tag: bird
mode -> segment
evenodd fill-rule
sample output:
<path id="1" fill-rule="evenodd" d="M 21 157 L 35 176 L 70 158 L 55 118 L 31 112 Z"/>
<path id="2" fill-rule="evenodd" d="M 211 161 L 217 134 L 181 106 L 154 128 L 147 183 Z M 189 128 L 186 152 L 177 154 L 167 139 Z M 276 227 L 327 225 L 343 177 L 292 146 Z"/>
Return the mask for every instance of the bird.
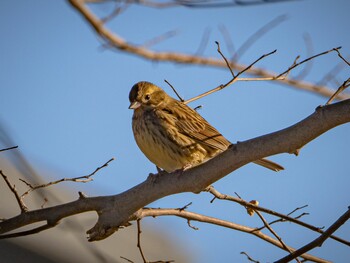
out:
<path id="1" fill-rule="evenodd" d="M 179 170 L 183 171 L 199 165 L 209 160 L 228 149 L 232 143 L 228 140 L 202 117 L 199 113 L 184 103 L 170 96 L 161 88 L 147 81 L 140 81 L 131 88 L 129 95 L 130 104 L 129 109 L 133 109 L 132 128 L 135 140 L 138 146 L 143 153 L 150 161 L 156 165 L 158 171 L 164 170 L 169 173 Z M 253 162 L 274 171 L 279 171 L 284 169 L 282 166 L 267 159 L 260 159 Z"/>

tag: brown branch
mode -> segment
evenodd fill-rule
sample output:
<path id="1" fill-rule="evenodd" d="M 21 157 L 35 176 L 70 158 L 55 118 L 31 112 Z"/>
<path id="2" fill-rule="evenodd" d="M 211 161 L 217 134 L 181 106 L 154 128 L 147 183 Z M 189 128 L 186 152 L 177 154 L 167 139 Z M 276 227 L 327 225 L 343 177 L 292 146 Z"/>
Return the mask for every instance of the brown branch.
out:
<path id="1" fill-rule="evenodd" d="M 284 249 L 290 253 L 292 253 L 292 252 L 289 248 L 284 242 L 280 236 L 276 233 L 265 219 L 260 212 L 255 210 L 256 213 L 262 221 L 267 229 L 276 237 L 281 244 Z M 297 262 L 301 263 L 300 262 L 298 259 L 299 258 L 295 258 Z"/>
<path id="2" fill-rule="evenodd" d="M 324 242 L 327 239 L 340 227 L 350 218 L 350 207 L 348 207 L 348 209 L 342 216 L 338 218 L 338 220 L 329 227 L 324 233 L 314 240 L 306 245 L 295 251 L 291 254 L 275 262 L 276 263 L 286 263 L 295 258 L 309 251 L 318 246 L 321 247 Z"/>
<path id="3" fill-rule="evenodd" d="M 283 250 L 287 250 L 286 249 L 279 240 L 273 238 L 253 228 L 228 221 L 196 213 L 191 212 L 184 210 L 180 211 L 177 209 L 171 209 L 149 208 L 145 208 L 137 211 L 137 217 L 140 218 L 148 217 L 171 216 L 175 216 L 186 219 L 188 221 L 196 221 L 215 225 L 235 230 L 249 234 L 253 235 Z M 316 262 L 330 262 L 328 261 L 308 254 L 304 254 L 300 257 Z M 288 250 L 295 251 L 292 247 L 287 246 Z"/>
<path id="4" fill-rule="evenodd" d="M 6 175 L 0 169 L 0 173 L 3 178 L 5 181 L 7 185 L 14 195 L 19 206 L 22 214 L 28 211 L 28 209 L 20 197 L 16 189 L 15 185 L 11 185 L 11 184 L 8 179 Z"/>
<path id="5" fill-rule="evenodd" d="M 137 222 L 137 246 L 139 250 L 139 251 L 144 263 L 147 263 L 148 262 L 145 257 L 141 246 L 141 236 L 142 230 L 141 232 L 141 227 L 140 223 L 141 219 L 138 219 Z"/>
<path id="6" fill-rule="evenodd" d="M 341 54 L 339 50 L 336 50 L 336 52 L 337 52 L 339 57 L 349 66 L 350 66 L 350 64 Z"/>
<path id="7" fill-rule="evenodd" d="M 276 80 L 277 79 L 281 77 L 287 73 L 288 73 L 293 69 L 303 64 L 304 63 L 309 61 L 320 56 L 322 56 L 334 51 L 337 51 L 342 48 L 340 47 L 336 47 L 338 48 L 333 48 L 327 51 L 322 52 L 312 56 L 298 63 L 293 63 L 293 65 L 283 72 L 276 76 Z"/>
<path id="8" fill-rule="evenodd" d="M 277 219 L 273 221 L 269 222 L 269 225 L 272 225 L 279 222 L 286 222 L 288 221 L 282 218 L 278 218 L 280 219 Z M 287 214 L 285 215 L 289 216 L 295 212 L 308 206 L 309 205 L 303 205 L 305 206 L 295 208 L 294 210 Z M 298 219 L 304 216 L 310 214 L 309 213 L 305 213 L 305 212 L 295 217 L 292 218 L 297 219 Z M 261 227 L 256 229 L 260 231 L 266 227 L 264 226 Z"/>
<path id="9" fill-rule="evenodd" d="M 258 62 L 266 57 L 271 55 L 275 53 L 278 50 L 275 50 L 273 51 L 263 55 L 256 60 L 248 66 L 241 71 L 234 75 L 230 65 L 228 65 L 230 70 L 233 75 L 233 78 L 225 84 L 222 84 L 217 87 L 199 95 L 183 102 L 186 104 L 187 104 L 203 97 L 209 95 L 213 93 L 221 90 L 229 86 L 239 80 L 239 78 L 238 77 L 247 71 L 254 65 Z M 226 58 L 225 61 L 227 61 Z"/>
<path id="10" fill-rule="evenodd" d="M 91 177 L 97 173 L 100 170 L 108 166 L 110 162 L 111 162 L 115 159 L 113 158 L 111 158 L 111 159 L 101 166 L 97 168 L 91 173 L 87 175 L 73 178 L 62 178 L 58 180 L 47 183 L 42 184 L 34 186 L 22 179 L 18 179 L 30 187 L 29 189 L 20 196 L 20 198 L 22 201 L 24 197 L 31 192 L 38 189 L 47 187 L 63 182 L 69 181 L 74 182 L 85 183 L 89 182 L 93 180 Z"/>
<path id="11" fill-rule="evenodd" d="M 304 222 L 300 221 L 295 218 L 289 216 L 263 207 L 255 205 L 249 202 L 245 201 L 241 198 L 236 198 L 232 196 L 220 193 L 220 192 L 216 190 L 213 186 L 209 186 L 206 190 L 207 191 L 213 195 L 216 199 L 232 201 L 237 203 L 245 207 L 246 209 L 249 208 L 256 211 L 260 211 L 280 218 L 287 221 L 291 222 L 319 233 L 325 233 L 319 228 L 311 225 Z M 338 237 L 332 235 L 331 238 L 335 240 L 348 246 L 350 246 L 350 242 L 342 239 Z M 256 230 L 260 230 L 258 227 Z"/>
<path id="12" fill-rule="evenodd" d="M 149 60 L 158 61 L 166 61 L 175 63 L 192 64 L 216 67 L 226 67 L 225 63 L 219 59 L 174 52 L 159 52 L 148 49 L 141 46 L 132 44 L 113 32 L 106 28 L 102 21 L 86 6 L 83 0 L 68 0 L 72 7 L 82 15 L 86 21 L 90 24 L 97 34 L 111 46 L 117 49 Z M 319 86 L 315 84 L 291 78 L 275 78 L 276 74 L 260 68 L 250 68 L 246 73 L 261 77 L 262 78 L 272 78 L 281 83 L 286 85 L 316 93 L 328 97 L 330 97 L 334 92 L 326 86 Z M 237 71 L 241 71 L 248 67 L 244 65 L 235 63 L 231 63 L 231 68 Z M 350 97 L 348 94 L 340 94 L 338 99 L 346 99 Z"/>
<path id="13" fill-rule="evenodd" d="M 0 235 L 40 221 L 57 222 L 63 218 L 89 211 L 96 211 L 98 215 L 98 220 L 94 227 L 88 231 L 89 241 L 101 240 L 108 237 L 131 220 L 135 220 L 135 213 L 147 205 L 166 196 L 186 192 L 199 193 L 208 186 L 248 163 L 264 157 L 281 153 L 294 153 L 296 149 L 300 149 L 306 144 L 327 131 L 339 125 L 350 122 L 350 99 L 318 108 L 315 112 L 300 122 L 282 130 L 232 145 L 228 150 L 201 165 L 185 171 L 163 174 L 155 181 L 150 178 L 126 191 L 116 195 L 80 198 L 76 201 L 42 209 L 27 212 L 0 222 Z M 244 204 L 263 212 L 260 207 Z M 291 222 L 297 220 L 290 218 Z"/>
<path id="14" fill-rule="evenodd" d="M 230 65 L 230 64 L 224 55 L 221 51 L 219 42 L 217 41 L 214 42 L 217 44 L 217 50 L 220 55 L 221 55 L 230 71 L 233 78 L 235 78 L 235 75 Z"/>
<path id="15" fill-rule="evenodd" d="M 347 80 L 343 82 L 343 83 L 337 90 L 329 99 L 326 103 L 326 105 L 329 105 L 338 95 L 340 93 L 350 86 L 350 78 L 347 79 Z"/>
<path id="16" fill-rule="evenodd" d="M 14 146 L 12 147 L 1 149 L 0 148 L 0 152 L 9 150 L 18 148 L 18 146 Z"/>
<path id="17" fill-rule="evenodd" d="M 144 263 L 170 263 L 175 261 L 173 260 L 162 261 L 160 260 L 154 261 L 150 261 L 146 260 L 146 259 L 141 246 L 141 233 L 142 233 L 141 229 L 141 225 L 140 223 L 141 219 L 137 219 L 137 246 L 138 248 Z"/>
<path id="18" fill-rule="evenodd" d="M 186 101 L 181 97 L 177 91 L 170 82 L 169 82 L 165 79 L 164 81 L 169 85 L 178 98 L 181 102 L 182 102 Z"/>
<path id="19" fill-rule="evenodd" d="M 246 256 L 249 261 L 256 263 L 261 263 L 259 261 L 255 260 L 249 256 L 246 252 L 243 251 L 239 253 L 242 254 Z"/>

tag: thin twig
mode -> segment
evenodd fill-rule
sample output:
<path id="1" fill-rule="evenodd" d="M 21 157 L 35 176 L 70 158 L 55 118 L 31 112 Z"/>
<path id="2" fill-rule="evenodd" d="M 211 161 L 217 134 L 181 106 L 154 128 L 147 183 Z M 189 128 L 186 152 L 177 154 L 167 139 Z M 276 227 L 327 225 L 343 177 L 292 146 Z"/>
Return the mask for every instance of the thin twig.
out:
<path id="1" fill-rule="evenodd" d="M 240 204 L 245 207 L 249 207 L 256 210 L 273 215 L 274 216 L 279 217 L 285 220 L 299 225 L 319 233 L 324 233 L 324 231 L 319 228 L 298 220 L 289 216 L 280 213 L 263 207 L 261 206 L 256 206 L 239 198 L 235 198 L 235 197 L 224 194 L 222 194 L 218 191 L 212 186 L 210 186 L 205 190 L 209 192 L 218 199 L 232 201 Z M 350 242 L 336 236 L 331 235 L 330 238 L 334 239 L 335 240 L 348 246 L 350 246 Z"/>
<path id="2" fill-rule="evenodd" d="M 108 166 L 110 162 L 111 162 L 115 159 L 113 158 L 111 158 L 111 159 L 101 166 L 97 168 L 91 173 L 88 175 L 72 178 L 62 178 L 58 180 L 47 183 L 42 184 L 34 186 L 22 179 L 18 179 L 30 187 L 27 191 L 22 194 L 20 198 L 23 199 L 26 195 L 35 190 L 57 184 L 63 182 L 68 181 L 84 183 L 89 182 L 93 180 L 91 177 L 97 173 L 100 170 Z"/>
<path id="3" fill-rule="evenodd" d="M 18 146 L 14 146 L 12 147 L 1 149 L 0 148 L 0 152 L 9 150 L 18 148 Z"/>
<path id="4" fill-rule="evenodd" d="M 267 229 L 278 239 L 281 244 L 285 249 L 287 251 L 290 253 L 292 253 L 292 252 L 289 248 L 284 242 L 280 236 L 276 233 L 265 219 L 259 211 L 255 210 L 256 213 L 262 221 Z M 300 263 L 299 259 L 297 258 L 295 258 L 298 263 Z"/>
<path id="5" fill-rule="evenodd" d="M 226 67 L 225 63 L 219 59 L 197 56 L 190 54 L 175 52 L 156 51 L 144 48 L 140 45 L 132 44 L 132 41 L 128 41 L 117 34 L 106 28 L 99 18 L 88 8 L 86 1 L 76 0 L 68 0 L 71 5 L 77 10 L 92 27 L 94 30 L 103 40 L 116 49 L 126 53 L 133 54 L 146 59 L 154 61 L 168 61 L 176 63 L 217 67 Z M 333 94 L 327 86 L 318 86 L 313 83 L 298 80 L 291 78 L 275 78 L 276 74 L 260 68 L 251 68 L 247 73 L 265 78 L 272 78 L 277 81 L 286 85 L 292 86 L 296 88 L 302 89 L 317 93 L 328 97 Z M 247 66 L 236 63 L 234 63 L 230 66 L 237 71 L 242 70 Z M 338 97 L 341 99 L 350 98 L 345 94 Z M 187 6 L 191 6 L 187 0 L 185 4 L 182 1 L 182 5 Z"/>
<path id="6" fill-rule="evenodd" d="M 338 49 L 335 51 L 337 52 L 339 57 L 349 66 L 350 66 L 350 63 L 343 57 Z"/>
<path id="7" fill-rule="evenodd" d="M 5 181 L 7 185 L 10 189 L 14 195 L 19 206 L 22 214 L 28 211 L 28 209 L 19 195 L 15 187 L 15 185 L 12 186 L 7 177 L 2 171 L 1 169 L 0 172 L 0 173 L 3 178 Z"/>
<path id="8" fill-rule="evenodd" d="M 259 261 L 255 260 L 249 256 L 246 252 L 243 251 L 239 253 L 242 254 L 246 256 L 249 261 L 256 263 L 261 263 Z"/>
<path id="9" fill-rule="evenodd" d="M 253 228 L 228 221 L 213 217 L 208 216 L 201 214 L 196 213 L 187 211 L 188 210 L 180 211 L 177 209 L 171 209 L 149 208 L 143 208 L 137 213 L 140 218 L 148 217 L 171 216 L 176 216 L 187 220 L 200 222 L 219 226 L 243 232 L 249 234 L 253 235 L 275 246 L 284 250 L 285 249 L 278 240 L 265 234 L 260 231 L 257 231 Z M 329 263 L 329 261 L 304 253 L 301 257 L 312 261 L 317 262 Z M 288 248 L 292 251 L 296 250 L 291 247 Z"/>
<path id="10" fill-rule="evenodd" d="M 336 47 L 338 48 L 333 48 L 327 51 L 322 52 L 308 58 L 298 63 L 294 64 L 285 71 L 276 76 L 275 78 L 278 79 L 282 76 L 289 72 L 296 67 L 300 66 L 302 64 L 315 58 L 337 50 L 341 49 L 341 47 Z"/>
<path id="11" fill-rule="evenodd" d="M 260 212 L 255 209 L 253 209 L 246 207 L 247 211 L 248 209 L 248 214 L 252 215 L 255 212 L 259 217 L 262 221 L 264 225 L 279 241 L 284 249 L 290 253 L 292 252 L 289 248 L 283 241 L 281 237 L 276 233 L 265 219 Z M 258 202 L 256 200 L 255 202 L 251 201 L 250 203 L 255 205 L 258 206 Z M 235 192 L 239 199 L 243 200 L 239 194 Z M 296 258 L 296 261 L 299 263 L 301 262 Z M 249 210 L 253 210 L 253 212 L 249 212 Z"/>
<path id="12" fill-rule="evenodd" d="M 120 258 L 125 260 L 131 263 L 133 263 L 135 262 L 125 257 L 121 256 L 120 257 Z"/>
<path id="13" fill-rule="evenodd" d="M 182 103 L 183 102 L 186 101 L 181 97 L 177 91 L 170 83 L 171 82 L 168 82 L 165 78 L 164 80 L 171 88 Z"/>
<path id="14" fill-rule="evenodd" d="M 230 65 L 230 64 L 227 59 L 221 51 L 220 47 L 220 43 L 217 41 L 214 42 L 217 44 L 217 50 L 220 55 L 221 55 L 230 71 L 233 78 L 235 78 L 235 75 Z"/>
<path id="15" fill-rule="evenodd" d="M 269 222 L 269 226 L 270 225 L 280 222 L 286 222 L 287 220 L 280 218 L 278 219 L 277 219 L 273 221 Z M 295 208 L 294 210 L 287 214 L 287 216 L 289 216 L 295 212 L 308 206 L 309 205 L 303 205 L 305 206 Z M 295 217 L 294 218 L 294 219 L 298 219 L 306 215 L 309 215 L 309 213 L 303 213 Z M 264 226 L 261 227 L 256 229 L 259 231 L 260 231 L 266 227 Z"/>
<path id="16" fill-rule="evenodd" d="M 145 257 L 141 246 L 141 233 L 142 233 L 141 229 L 141 225 L 140 223 L 141 219 L 138 219 L 137 222 L 137 246 L 138 248 L 144 263 L 147 263 L 148 262 Z"/>
<path id="17" fill-rule="evenodd" d="M 263 55 L 248 66 L 244 69 L 236 74 L 230 81 L 225 84 L 222 84 L 215 88 L 199 95 L 183 102 L 183 103 L 187 104 L 203 97 L 218 91 L 223 89 L 230 85 L 239 80 L 238 77 L 242 74 L 248 70 L 255 64 L 266 57 L 271 55 L 275 53 L 278 50 L 275 50 L 273 51 Z"/>
<path id="18" fill-rule="evenodd" d="M 333 233 L 347 221 L 350 217 L 350 207 L 348 207 L 348 209 L 342 216 L 338 218 L 336 222 L 331 225 L 327 230 L 323 232 L 323 234 L 309 243 L 285 257 L 275 262 L 276 263 L 286 263 L 295 258 L 309 251 L 318 246 L 321 247 L 324 242 L 324 241 L 330 237 L 332 233 Z"/>
<path id="19" fill-rule="evenodd" d="M 325 105 L 329 105 L 338 95 L 340 93 L 350 86 L 350 78 L 347 79 L 347 80 L 343 82 L 343 83 L 337 90 L 330 98 L 326 103 Z"/>

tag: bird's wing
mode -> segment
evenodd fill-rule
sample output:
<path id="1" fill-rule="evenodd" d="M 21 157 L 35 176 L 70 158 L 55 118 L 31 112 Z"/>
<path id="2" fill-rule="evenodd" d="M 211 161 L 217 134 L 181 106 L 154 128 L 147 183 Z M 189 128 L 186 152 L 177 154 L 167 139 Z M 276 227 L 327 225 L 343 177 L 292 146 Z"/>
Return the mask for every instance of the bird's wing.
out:
<path id="1" fill-rule="evenodd" d="M 226 150 L 231 143 L 201 116 L 194 110 L 181 102 L 174 100 L 168 106 L 166 110 L 171 113 L 174 122 L 173 122 L 179 132 L 191 138 L 196 141 L 212 148 L 217 149 L 222 151 Z"/>

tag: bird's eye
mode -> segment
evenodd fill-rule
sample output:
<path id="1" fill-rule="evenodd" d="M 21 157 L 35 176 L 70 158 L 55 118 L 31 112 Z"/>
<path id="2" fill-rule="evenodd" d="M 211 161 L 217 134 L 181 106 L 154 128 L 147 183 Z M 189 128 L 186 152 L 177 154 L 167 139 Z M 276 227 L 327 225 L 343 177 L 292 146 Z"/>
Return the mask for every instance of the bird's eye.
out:
<path id="1" fill-rule="evenodd" d="M 145 95 L 145 99 L 146 101 L 150 100 L 150 95 L 148 94 Z"/>

